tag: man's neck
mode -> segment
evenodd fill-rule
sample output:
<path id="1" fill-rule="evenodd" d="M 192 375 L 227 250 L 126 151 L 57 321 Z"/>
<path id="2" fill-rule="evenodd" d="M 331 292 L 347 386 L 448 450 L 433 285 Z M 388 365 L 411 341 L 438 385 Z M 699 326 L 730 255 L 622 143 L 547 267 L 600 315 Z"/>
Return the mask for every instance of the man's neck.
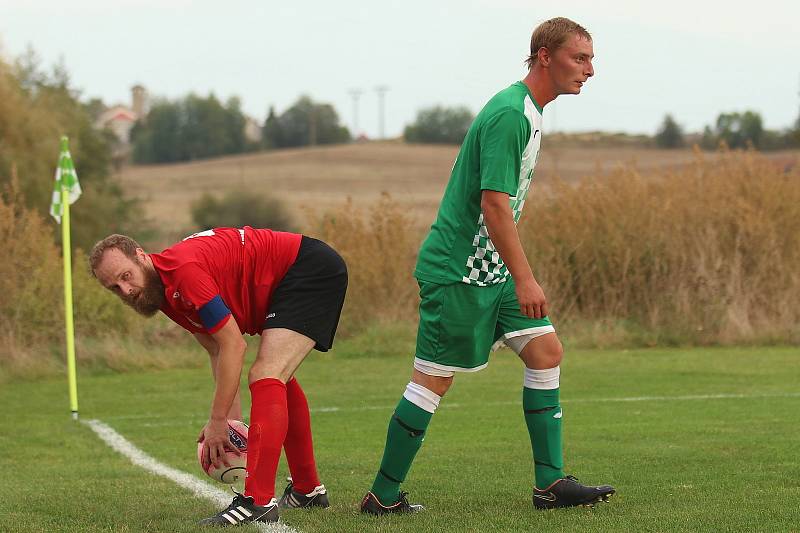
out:
<path id="1" fill-rule="evenodd" d="M 543 109 L 547 104 L 555 99 L 557 95 L 553 86 L 549 79 L 539 67 L 535 66 L 529 70 L 523 81 L 529 89 L 535 100 Z"/>

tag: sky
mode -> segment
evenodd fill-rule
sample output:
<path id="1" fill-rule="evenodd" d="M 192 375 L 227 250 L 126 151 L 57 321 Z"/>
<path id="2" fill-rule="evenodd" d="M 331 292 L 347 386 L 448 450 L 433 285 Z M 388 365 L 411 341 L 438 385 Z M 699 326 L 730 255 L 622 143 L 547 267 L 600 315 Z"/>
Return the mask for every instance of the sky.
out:
<path id="1" fill-rule="evenodd" d="M 785 0 L 734 1 L 690 0 L 651 2 L 632 0 L 541 2 L 530 0 L 298 0 L 290 1 L 198 0 L 0 0 L 0 54 L 9 61 L 32 46 L 46 67 L 62 61 L 83 98 L 99 97 L 107 104 L 130 103 L 130 86 L 144 84 L 151 97 L 179 98 L 191 92 L 204 96 L 212 93 L 222 100 L 238 95 L 247 114 L 262 122 L 271 106 L 280 114 L 302 94 L 335 106 L 345 126 L 371 137 L 379 136 L 379 87 L 385 87 L 385 135 L 398 136 L 420 109 L 435 105 L 466 106 L 475 114 L 493 94 L 524 77 L 531 32 L 538 23 L 555 16 L 566 16 L 585 26 L 593 36 L 595 74 L 579 95 L 562 96 L 544 108 L 545 129 L 572 132 L 598 130 L 653 134 L 668 112 L 689 132 L 713 123 L 720 112 L 752 110 L 760 113 L 767 128 L 782 129 L 794 123 L 800 111 L 800 2 Z M 356 118 L 352 90 L 360 91 Z"/>

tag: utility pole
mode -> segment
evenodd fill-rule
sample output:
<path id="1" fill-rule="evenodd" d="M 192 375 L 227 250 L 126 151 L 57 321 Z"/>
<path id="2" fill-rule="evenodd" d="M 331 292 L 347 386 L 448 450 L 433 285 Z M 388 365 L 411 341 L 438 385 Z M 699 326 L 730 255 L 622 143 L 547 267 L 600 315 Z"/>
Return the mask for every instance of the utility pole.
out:
<path id="1" fill-rule="evenodd" d="M 374 87 L 378 95 L 378 101 L 379 135 L 379 139 L 385 139 L 385 94 L 389 89 L 389 87 L 384 85 Z"/>
<path id="2" fill-rule="evenodd" d="M 359 112 L 358 114 L 359 99 L 364 90 L 358 89 L 350 89 L 348 92 L 351 97 L 353 101 L 353 133 L 354 139 L 358 140 L 359 134 Z"/>

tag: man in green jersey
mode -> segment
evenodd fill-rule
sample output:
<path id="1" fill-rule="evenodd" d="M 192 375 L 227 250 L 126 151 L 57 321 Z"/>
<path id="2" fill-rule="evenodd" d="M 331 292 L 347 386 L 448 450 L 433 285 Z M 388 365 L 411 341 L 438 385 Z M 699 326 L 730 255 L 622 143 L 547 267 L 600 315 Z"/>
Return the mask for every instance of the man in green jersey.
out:
<path id="1" fill-rule="evenodd" d="M 429 421 L 457 372 L 474 372 L 486 367 L 493 344 L 506 343 L 525 363 L 522 404 L 533 450 L 535 481 L 532 501 L 536 509 L 588 505 L 607 499 L 615 490 L 609 486 L 585 486 L 563 472 L 561 441 L 562 411 L 559 402 L 559 381 L 562 346 L 548 317 L 548 302 L 525 256 L 516 228 L 531 184 L 541 142 L 543 107 L 561 94 L 579 94 L 584 83 L 594 74 L 592 38 L 585 28 L 566 18 L 554 18 L 539 25 L 532 35 L 527 77 L 496 94 L 477 115 L 460 149 L 436 219 L 421 248 L 415 272 L 420 288 L 420 320 L 412 378 L 391 418 L 383 458 L 373 486 L 361 503 L 362 513 L 377 514 L 419 511 L 423 506 L 410 504 L 400 487 L 423 440 Z"/>

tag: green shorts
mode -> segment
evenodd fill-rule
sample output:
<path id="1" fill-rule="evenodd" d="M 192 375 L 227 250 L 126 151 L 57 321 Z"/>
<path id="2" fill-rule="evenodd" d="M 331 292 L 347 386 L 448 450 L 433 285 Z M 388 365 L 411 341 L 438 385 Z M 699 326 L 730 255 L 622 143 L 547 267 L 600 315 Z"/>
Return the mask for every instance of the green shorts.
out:
<path id="1" fill-rule="evenodd" d="M 480 287 L 462 283 L 443 285 L 419 280 L 421 302 L 419 309 L 420 320 L 417 338 L 415 368 L 426 373 L 436 375 L 450 375 L 457 371 L 476 371 L 486 367 L 492 347 L 495 343 L 524 335 L 539 335 L 556 331 L 548 317 L 537 319 L 528 318 L 520 312 L 513 279 L 509 278 L 507 282 L 485 287 Z"/>

